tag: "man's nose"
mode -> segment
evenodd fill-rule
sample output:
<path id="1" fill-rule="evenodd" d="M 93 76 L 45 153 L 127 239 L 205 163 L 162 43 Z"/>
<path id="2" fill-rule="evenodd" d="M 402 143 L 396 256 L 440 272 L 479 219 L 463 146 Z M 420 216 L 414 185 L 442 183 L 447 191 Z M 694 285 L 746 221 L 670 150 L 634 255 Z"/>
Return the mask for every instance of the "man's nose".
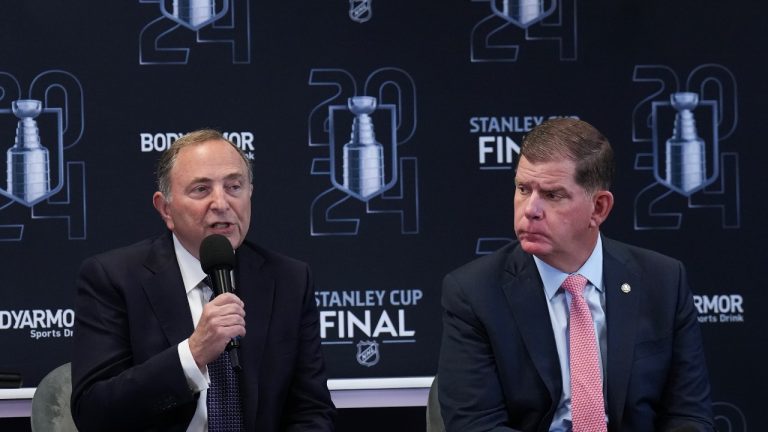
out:
<path id="1" fill-rule="evenodd" d="M 524 212 L 525 216 L 530 219 L 540 219 L 543 215 L 543 209 L 541 205 L 541 200 L 537 193 L 533 192 L 528 198 L 525 205 Z"/>
<path id="2" fill-rule="evenodd" d="M 226 210 L 229 208 L 229 204 L 226 192 L 223 187 L 214 187 L 211 195 L 212 203 L 212 208 L 216 210 Z"/>

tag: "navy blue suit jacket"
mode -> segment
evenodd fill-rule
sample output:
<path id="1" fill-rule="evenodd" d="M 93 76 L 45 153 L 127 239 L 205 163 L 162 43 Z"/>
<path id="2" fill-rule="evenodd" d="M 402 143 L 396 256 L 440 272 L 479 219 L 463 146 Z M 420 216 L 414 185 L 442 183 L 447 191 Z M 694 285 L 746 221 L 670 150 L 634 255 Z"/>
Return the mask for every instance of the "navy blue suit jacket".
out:
<path id="1" fill-rule="evenodd" d="M 444 326 L 439 366 L 439 399 L 448 432 L 494 431 L 548 431 L 562 393 L 562 381 L 556 346 L 542 282 L 533 258 L 515 242 L 494 253 L 476 260 L 447 275 L 443 287 Z M 607 327 L 606 402 L 610 431 L 713 431 L 709 384 L 697 318 L 683 267 L 680 262 L 660 254 L 607 239 L 603 236 L 605 300 Z M 620 288 L 625 282 L 632 290 L 625 294 Z"/>
<path id="2" fill-rule="evenodd" d="M 185 431 L 194 413 L 198 396 L 189 389 L 178 355 L 177 344 L 192 335 L 193 323 L 170 233 L 128 247 L 101 254 L 84 261 L 77 281 L 76 320 L 74 334 L 72 412 L 79 430 L 83 432 L 112 430 Z M 235 273 L 237 293 L 245 305 L 247 335 L 240 341 L 241 383 L 246 430 L 263 432 L 292 431 L 332 431 L 335 412 L 327 387 L 318 329 L 318 318 L 311 277 L 306 264 L 265 250 L 247 241 L 236 250 L 237 265 Z"/>

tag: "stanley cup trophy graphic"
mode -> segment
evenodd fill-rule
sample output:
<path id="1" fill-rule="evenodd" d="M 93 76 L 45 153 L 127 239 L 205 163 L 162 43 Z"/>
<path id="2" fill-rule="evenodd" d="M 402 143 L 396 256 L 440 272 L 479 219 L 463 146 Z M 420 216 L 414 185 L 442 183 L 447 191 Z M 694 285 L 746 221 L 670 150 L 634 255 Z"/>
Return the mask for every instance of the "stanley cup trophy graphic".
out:
<path id="1" fill-rule="evenodd" d="M 173 0 L 173 10 L 172 15 L 180 21 L 187 23 L 193 27 L 196 27 L 213 20 L 216 13 L 215 8 L 215 0 Z"/>
<path id="2" fill-rule="evenodd" d="M 17 127 L 14 146 L 7 151 L 7 176 L 8 192 L 26 202 L 32 202 L 50 192 L 49 167 L 49 151 L 41 145 L 37 123 L 34 119 L 42 112 L 42 102 L 37 100 L 17 100 L 12 103 L 12 111 L 20 120 Z"/>
<path id="3" fill-rule="evenodd" d="M 377 106 L 376 98 L 367 96 L 357 96 L 348 99 L 348 107 L 351 113 L 355 115 L 352 126 L 351 140 L 343 146 L 343 186 L 366 201 L 384 189 L 384 169 L 383 146 L 375 140 L 372 120 L 370 114 L 375 111 Z"/>
<path id="4" fill-rule="evenodd" d="M 699 100 L 697 93 L 687 92 L 672 93 L 670 98 L 672 107 L 677 110 L 672 137 L 666 141 L 666 181 L 671 185 L 681 190 L 687 194 L 704 185 L 706 178 L 706 165 L 705 142 L 697 135 L 696 124 L 692 111 L 698 106 Z"/>
<path id="5" fill-rule="evenodd" d="M 530 24 L 543 17 L 546 13 L 544 7 L 544 0 L 493 0 L 497 3 L 493 4 L 500 14 L 525 28 Z"/>

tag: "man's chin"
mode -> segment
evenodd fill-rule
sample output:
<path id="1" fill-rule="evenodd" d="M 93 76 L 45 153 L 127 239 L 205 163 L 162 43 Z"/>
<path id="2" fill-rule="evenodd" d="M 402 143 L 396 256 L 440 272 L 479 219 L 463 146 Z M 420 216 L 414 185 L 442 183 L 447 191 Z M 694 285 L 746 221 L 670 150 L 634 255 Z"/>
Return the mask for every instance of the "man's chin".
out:
<path id="1" fill-rule="evenodd" d="M 221 235 L 227 238 L 230 242 L 234 250 L 241 245 L 243 239 L 238 230 L 234 229 L 214 229 L 207 232 L 206 236 L 210 235 L 215 234 Z"/>
<path id="2" fill-rule="evenodd" d="M 243 241 L 243 237 L 238 234 L 240 233 L 234 233 L 226 236 L 230 242 L 233 248 L 233 249 L 237 249 L 242 243 Z"/>

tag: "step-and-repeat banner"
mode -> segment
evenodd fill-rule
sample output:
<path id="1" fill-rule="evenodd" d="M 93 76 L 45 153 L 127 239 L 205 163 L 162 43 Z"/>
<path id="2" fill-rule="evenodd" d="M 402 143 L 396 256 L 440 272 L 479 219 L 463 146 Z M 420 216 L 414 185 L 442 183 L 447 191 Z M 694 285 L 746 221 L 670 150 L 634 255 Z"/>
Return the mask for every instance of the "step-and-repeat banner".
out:
<path id="1" fill-rule="evenodd" d="M 768 353 L 765 268 L 768 263 L 765 190 L 768 159 L 766 107 L 765 5 L 749 2 L 562 0 L 457 0 L 438 2 L 403 0 L 200 0 L 42 1 L 15 0 L 3 3 L 0 33 L 0 139 L 6 176 L 0 176 L 0 245 L 3 277 L 0 286 L 0 371 L 21 372 L 25 386 L 35 386 L 46 372 L 70 359 L 74 319 L 72 282 L 84 257 L 158 234 L 165 229 L 151 204 L 156 159 L 181 133 L 203 127 L 219 128 L 251 158 L 255 167 L 253 241 L 309 262 L 314 270 L 324 350 L 332 378 L 423 376 L 435 373 L 441 330 L 440 286 L 444 273 L 480 255 L 490 253 L 512 238 L 513 175 L 522 136 L 548 118 L 566 116 L 584 118 L 606 134 L 617 152 L 616 206 L 604 229 L 606 235 L 681 258 L 688 267 L 703 331 L 719 428 L 732 432 L 759 425 L 768 375 L 762 361 Z M 384 179 L 369 185 L 355 182 L 343 159 L 372 158 L 371 172 Z M 682 149 L 700 159 L 696 165 L 682 165 Z"/>

